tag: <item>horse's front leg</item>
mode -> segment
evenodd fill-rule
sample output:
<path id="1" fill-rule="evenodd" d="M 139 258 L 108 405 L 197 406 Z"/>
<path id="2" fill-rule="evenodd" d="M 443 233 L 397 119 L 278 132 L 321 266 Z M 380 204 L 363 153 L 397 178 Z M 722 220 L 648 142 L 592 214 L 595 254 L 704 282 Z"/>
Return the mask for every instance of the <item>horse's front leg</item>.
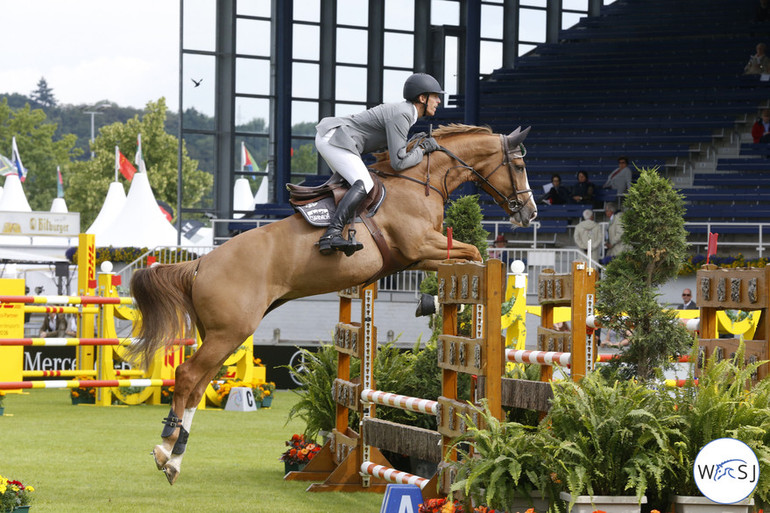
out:
<path id="1" fill-rule="evenodd" d="M 477 261 L 482 261 L 481 254 L 476 246 L 455 240 L 452 241 L 452 248 L 448 252 L 448 238 L 441 233 L 436 231 L 431 231 L 426 235 L 424 239 L 415 249 L 414 260 L 419 262 L 419 268 L 425 270 L 436 270 L 438 263 L 447 258 L 462 260 Z"/>

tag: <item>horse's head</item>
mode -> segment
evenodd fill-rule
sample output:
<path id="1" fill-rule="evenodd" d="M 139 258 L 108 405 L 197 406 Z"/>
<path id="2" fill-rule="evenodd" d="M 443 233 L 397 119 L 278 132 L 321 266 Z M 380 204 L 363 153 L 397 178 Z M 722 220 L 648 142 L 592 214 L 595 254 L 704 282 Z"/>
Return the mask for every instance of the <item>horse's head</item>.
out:
<path id="1" fill-rule="evenodd" d="M 511 223 L 526 228 L 537 215 L 537 208 L 534 197 L 528 182 L 526 169 L 523 157 L 526 153 L 523 143 L 531 127 L 524 130 L 519 127 L 510 134 L 499 136 L 502 155 L 502 160 L 488 173 L 481 174 L 479 182 L 482 188 L 491 195 L 495 202 L 503 208 L 510 216 Z"/>

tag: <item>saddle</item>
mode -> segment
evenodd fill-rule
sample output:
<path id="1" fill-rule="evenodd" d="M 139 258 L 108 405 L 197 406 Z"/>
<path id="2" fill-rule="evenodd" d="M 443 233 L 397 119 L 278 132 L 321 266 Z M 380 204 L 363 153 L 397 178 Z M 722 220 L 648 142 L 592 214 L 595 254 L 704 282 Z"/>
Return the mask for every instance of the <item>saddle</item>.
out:
<path id="1" fill-rule="evenodd" d="M 294 184 L 286 184 L 290 194 L 289 202 L 311 225 L 322 227 L 328 226 L 333 215 L 336 210 L 336 206 L 350 187 L 340 176 L 335 174 L 326 183 L 316 186 L 306 186 Z M 386 190 L 382 182 L 376 174 L 370 173 L 374 186 L 357 210 L 356 215 L 371 217 L 376 213 L 385 197 Z M 357 217 L 356 222 L 362 222 Z"/>
<path id="2" fill-rule="evenodd" d="M 290 203 L 311 226 L 323 227 L 328 226 L 339 202 L 349 188 L 349 184 L 340 176 L 335 174 L 326 182 L 318 186 L 305 186 L 293 184 L 285 185 L 290 193 Z M 393 272 L 404 269 L 407 265 L 396 258 L 391 251 L 379 227 L 373 218 L 384 200 L 386 195 L 386 189 L 380 178 L 375 173 L 369 172 L 375 185 L 357 210 L 355 219 L 352 223 L 361 222 L 366 226 L 377 246 L 382 256 L 383 262 L 382 268 L 363 285 L 368 285 Z"/>

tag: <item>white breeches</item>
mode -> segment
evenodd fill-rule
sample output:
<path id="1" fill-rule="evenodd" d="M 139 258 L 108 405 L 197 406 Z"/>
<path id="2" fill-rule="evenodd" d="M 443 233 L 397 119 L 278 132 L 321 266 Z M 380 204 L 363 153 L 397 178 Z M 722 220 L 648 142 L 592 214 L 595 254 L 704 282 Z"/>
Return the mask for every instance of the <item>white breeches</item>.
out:
<path id="1" fill-rule="evenodd" d="M 337 128 L 329 130 L 325 135 L 317 134 L 315 140 L 316 147 L 319 153 L 330 167 L 332 171 L 340 175 L 351 185 L 358 180 L 362 181 L 367 193 L 373 188 L 374 184 L 367 169 L 362 160 L 358 155 L 344 148 L 338 147 L 333 145 L 329 142 Z"/>

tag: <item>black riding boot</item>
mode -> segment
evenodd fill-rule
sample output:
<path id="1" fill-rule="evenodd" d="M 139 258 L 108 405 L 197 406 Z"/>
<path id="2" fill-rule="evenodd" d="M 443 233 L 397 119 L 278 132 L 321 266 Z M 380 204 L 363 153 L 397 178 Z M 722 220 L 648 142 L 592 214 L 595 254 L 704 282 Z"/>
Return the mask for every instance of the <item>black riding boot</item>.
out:
<path id="1" fill-rule="evenodd" d="M 363 181 L 357 180 L 346 193 L 337 206 L 336 211 L 325 233 L 319 240 L 319 246 L 320 252 L 324 255 L 333 254 L 334 251 L 343 251 L 347 256 L 351 256 L 356 251 L 363 249 L 363 245 L 356 241 L 354 237 L 349 240 L 342 238 L 342 231 L 347 223 L 354 217 L 358 207 L 367 196 Z"/>

